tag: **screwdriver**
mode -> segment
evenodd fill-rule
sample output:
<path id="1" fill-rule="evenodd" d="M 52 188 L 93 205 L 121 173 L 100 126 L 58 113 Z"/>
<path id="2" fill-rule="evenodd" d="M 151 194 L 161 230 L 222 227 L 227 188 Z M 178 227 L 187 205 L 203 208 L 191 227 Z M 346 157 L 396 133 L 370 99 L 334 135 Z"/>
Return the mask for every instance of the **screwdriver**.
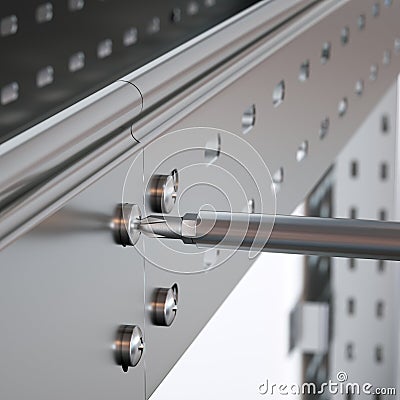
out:
<path id="1" fill-rule="evenodd" d="M 400 223 L 383 221 L 330 218 L 290 216 L 222 212 L 214 211 L 202 211 L 196 214 L 186 214 L 182 217 L 178 216 L 152 215 L 142 219 L 136 224 L 136 228 L 146 236 L 181 240 L 186 244 L 201 247 L 214 247 L 224 249 L 230 249 L 285 253 L 338 257 L 374 259 L 400 260 Z"/>

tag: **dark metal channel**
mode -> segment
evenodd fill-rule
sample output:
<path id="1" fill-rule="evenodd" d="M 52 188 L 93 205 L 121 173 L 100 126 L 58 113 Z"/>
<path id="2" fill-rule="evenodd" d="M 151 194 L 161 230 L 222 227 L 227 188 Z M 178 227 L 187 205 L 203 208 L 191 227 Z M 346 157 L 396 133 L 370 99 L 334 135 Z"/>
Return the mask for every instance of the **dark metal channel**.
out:
<path id="1" fill-rule="evenodd" d="M 105 1 L 70 0 L 41 1 L 5 0 L 0 4 L 0 52 L 1 56 L 0 77 L 0 144 L 6 140 L 93 93 L 225 20 L 257 2 L 257 0 L 157 0 L 137 1 L 127 0 Z"/>

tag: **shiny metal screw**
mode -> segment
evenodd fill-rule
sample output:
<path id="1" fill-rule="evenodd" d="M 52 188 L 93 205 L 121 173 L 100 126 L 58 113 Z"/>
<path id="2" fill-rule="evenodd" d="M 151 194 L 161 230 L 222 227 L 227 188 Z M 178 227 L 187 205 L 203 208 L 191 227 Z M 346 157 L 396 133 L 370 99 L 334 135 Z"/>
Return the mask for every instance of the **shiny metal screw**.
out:
<path id="1" fill-rule="evenodd" d="M 152 305 L 153 313 L 153 321 L 155 325 L 164 326 L 171 326 L 175 319 L 177 311 L 178 297 L 178 287 L 175 283 L 171 288 L 161 288 L 157 289 L 154 296 L 154 300 Z"/>
<path id="2" fill-rule="evenodd" d="M 118 365 L 121 365 L 124 372 L 127 372 L 129 367 L 135 367 L 139 362 L 142 356 L 144 348 L 143 335 L 141 330 L 138 326 L 134 325 L 123 325 L 119 327 L 115 344 L 115 358 Z"/>
<path id="3" fill-rule="evenodd" d="M 140 223 L 141 217 L 141 212 L 139 207 L 135 204 L 124 203 L 117 206 L 115 212 L 112 225 L 114 239 L 117 244 L 121 244 L 123 246 L 131 246 L 135 245 L 139 238 L 140 232 L 137 228 Z"/>
<path id="4" fill-rule="evenodd" d="M 170 175 L 153 175 L 149 183 L 149 186 L 147 192 L 147 196 L 148 202 L 152 211 L 158 213 L 170 213 L 174 206 L 176 201 L 179 182 L 178 172 L 175 168 Z"/>

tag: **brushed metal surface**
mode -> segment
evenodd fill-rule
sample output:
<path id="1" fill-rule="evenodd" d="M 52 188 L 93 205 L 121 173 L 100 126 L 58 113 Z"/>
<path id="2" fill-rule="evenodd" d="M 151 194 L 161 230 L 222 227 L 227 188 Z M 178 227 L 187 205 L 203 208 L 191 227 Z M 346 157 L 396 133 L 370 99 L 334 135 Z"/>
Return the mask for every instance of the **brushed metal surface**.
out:
<path id="1" fill-rule="evenodd" d="M 227 67 L 225 71 L 227 78 L 222 82 L 211 79 L 197 89 L 208 93 L 207 99 L 200 96 L 190 104 L 188 95 L 176 98 L 172 106 L 178 114 L 166 122 L 154 114 L 148 122 L 154 128 L 149 136 L 141 135 L 143 124 L 133 125 L 134 133 L 142 141 L 156 138 L 163 130 L 171 131 L 194 126 L 218 127 L 241 135 L 242 114 L 254 104 L 256 108 L 256 121 L 254 127 L 243 137 L 262 155 L 274 177 L 276 171 L 283 169 L 283 179 L 277 183 L 277 212 L 281 214 L 291 213 L 330 166 L 332 161 L 393 82 L 399 71 L 399 57 L 394 50 L 394 41 L 398 34 L 395 14 L 400 8 L 399 2 L 393 2 L 391 8 L 382 7 L 380 16 L 376 18 L 371 15 L 373 1 L 348 1 L 340 4 L 336 2 L 334 9 L 325 9 L 325 13 L 318 18 L 301 20 L 291 26 L 291 30 L 280 32 L 257 50 L 254 62 L 235 74 Z M 161 283 L 167 287 L 176 282 L 180 285 L 180 313 L 169 331 L 147 324 L 146 334 L 148 345 L 146 361 L 148 396 L 152 393 L 164 376 L 201 330 L 202 326 L 221 304 L 228 293 L 227 286 L 234 288 L 250 265 L 246 256 L 235 254 L 226 265 L 198 276 L 183 276 L 163 271 L 146 262 L 146 297 L 150 298 L 152 291 Z M 285 99 L 279 107 L 274 107 L 272 95 L 275 87 L 284 78 L 286 88 Z M 310 77 L 306 82 L 299 80 L 299 69 L 306 59 L 310 63 Z M 331 43 L 330 59 L 325 64 L 321 63 L 321 53 L 325 40 Z M 309 142 L 307 157 L 299 162 L 296 157 L 299 146 L 305 141 Z M 340 33 L 344 26 L 350 26 L 350 40 L 346 46 L 342 46 Z M 376 81 L 370 81 L 370 67 L 375 64 L 380 67 Z M 340 116 L 338 106 L 345 96 L 348 108 L 345 115 Z M 364 30 L 358 30 L 357 22 L 360 15 L 366 15 L 366 25 Z M 192 113 L 183 119 L 178 113 L 184 103 Z M 392 59 L 388 65 L 383 63 L 383 56 L 386 49 L 391 49 Z M 361 78 L 364 83 L 363 95 L 356 94 L 355 85 Z M 190 267 L 196 267 L 202 264 L 192 255 Z M 165 264 L 170 267 L 174 260 L 164 254 Z M 205 292 L 207 296 L 207 304 L 196 303 L 196 298 L 203 299 Z M 152 248 L 154 239 L 147 239 L 146 249 Z M 321 140 L 320 133 L 322 124 L 326 132 Z M 193 206 L 182 212 L 193 212 Z M 296 28 L 303 33 L 296 36 Z M 172 104 L 166 104 L 170 113 Z M 163 105 L 156 111 L 162 113 Z M 150 168 L 145 166 L 145 176 Z M 324 123 L 329 117 L 329 124 Z"/>
<path id="2" fill-rule="evenodd" d="M 125 374 L 115 361 L 113 345 L 120 325 L 139 325 L 144 331 L 144 268 L 143 259 L 134 248 L 124 248 L 114 243 L 110 226 L 112 221 L 115 205 L 121 201 L 121 189 L 130 162 L 128 161 L 104 177 L 27 235 L 0 253 L 0 313 L 1 317 L 0 352 L 0 398 L 12 400 L 31 399 L 100 399 L 121 398 L 144 399 L 144 360 Z M 132 201 L 140 204 L 142 200 L 142 170 L 135 175 L 136 190 L 126 194 Z"/>
<path id="3" fill-rule="evenodd" d="M 170 0 L 152 0 L 145 2 L 126 0 L 113 1 L 55 0 L 51 2 L 27 2 L 23 0 L 2 0 L 0 7 L 0 53 L 4 55 L 1 67 L 0 84 L 1 96 L 0 119 L 0 143 L 84 98 L 125 75 L 166 53 L 251 6 L 259 0 L 220 0 L 216 1 Z M 17 86 L 17 91 L 10 85 L 8 95 L 4 88 L 11 83 Z"/>
<path id="4" fill-rule="evenodd" d="M 215 28 L 177 48 L 119 81 L 105 88 L 1 145 L 0 150 L 3 166 L 11 171 L 0 183 L 2 189 L 0 197 L 3 212 L 0 222 L 1 237 L 0 246 L 4 247 L 58 209 L 77 193 L 142 147 L 137 138 L 154 131 L 153 125 L 146 119 L 145 127 L 134 140 L 130 124 L 144 107 L 142 90 L 132 79 L 139 80 L 151 102 L 145 106 L 149 112 L 158 100 L 165 104 L 178 93 L 187 90 L 195 81 L 204 79 L 207 71 L 228 60 L 242 48 L 290 18 L 291 14 L 298 12 L 315 1 L 292 0 L 288 3 L 266 0 Z M 166 121 L 177 112 L 171 105 L 156 114 Z M 180 113 L 185 115 L 191 112 L 182 103 Z M 25 154 L 22 164 L 14 162 L 21 158 L 21 153 Z M 114 100 L 115 104 L 110 107 L 109 102 Z M 212 49 L 213 57 L 208 56 Z M 64 136 L 59 133 L 66 130 Z M 121 84 L 124 90 L 119 91 Z M 111 109 L 116 115 L 110 114 Z M 177 65 L 182 71 L 177 71 Z"/>
<path id="5" fill-rule="evenodd" d="M 391 9 L 382 8 L 380 17 L 374 19 L 370 13 L 371 1 L 342 1 L 327 1 L 318 9 L 282 29 L 248 52 L 248 57 L 239 57 L 223 67 L 224 75 L 211 74 L 148 113 L 132 125 L 133 133 L 143 143 L 135 143 L 128 129 L 118 134 L 81 160 L 63 175 L 57 175 L 58 189 L 35 192 L 36 198 L 24 198 L 26 208 L 14 209 L 7 215 L 9 224 L 3 232 L 9 243 L 24 232 L 26 220 L 30 229 L 102 175 L 106 184 L 95 196 L 89 195 L 103 180 L 72 200 L 80 214 L 88 215 L 93 208 L 110 216 L 116 204 L 121 202 L 122 171 L 120 179 L 115 179 L 113 167 L 165 132 L 192 126 L 214 126 L 232 131 L 238 136 L 242 136 L 242 115 L 251 105 L 256 105 L 256 122 L 243 138 L 254 146 L 268 164 L 274 177 L 276 171 L 284 171 L 276 182 L 278 193 L 278 211 L 283 214 L 290 213 L 316 182 L 392 82 L 399 69 L 399 55 L 393 50 L 397 34 L 399 2 L 394 2 Z M 122 323 L 135 324 L 139 310 L 132 311 L 132 307 L 143 307 L 143 296 L 135 297 L 139 292 L 129 290 L 131 282 L 142 282 L 143 273 L 137 278 L 134 250 L 113 247 L 111 232 L 91 230 L 86 238 L 84 226 L 72 224 L 78 232 L 73 235 L 49 230 L 47 237 L 41 227 L 2 251 L 1 264 L 6 266 L 1 278 L 1 306 L 7 322 L 1 349 L 4 354 L 5 386 L 1 388 L 24 397 L 34 376 L 39 377 L 42 370 L 51 375 L 50 390 L 62 389 L 75 398 L 95 390 L 96 396 L 114 395 L 116 390 L 134 392 L 143 388 L 141 378 L 128 380 L 112 362 L 112 352 L 109 347 L 102 353 L 98 351 L 111 343 L 113 329 Z M 146 278 L 145 297 L 147 305 L 155 289 L 178 284 L 180 289 L 180 309 L 174 324 L 168 329 L 152 325 L 150 311 L 145 308 L 145 327 L 147 378 L 147 398 L 151 394 L 247 270 L 251 263 L 246 253 L 235 255 L 217 269 L 192 275 L 184 275 L 161 269 L 146 261 Z M 56 353 L 36 352 L 61 343 L 49 332 L 57 326 L 63 327 L 60 337 L 67 343 L 61 356 L 61 376 L 55 366 Z M 37 346 L 27 346 L 21 354 L 33 356 L 16 360 L 17 355 L 10 349 L 26 341 L 24 321 L 27 317 L 37 331 L 31 339 Z M 152 248 L 152 243 L 141 238 L 138 243 L 145 246 L 145 256 L 154 253 L 163 260 L 162 266 L 171 269 L 176 261 L 169 251 Z M 181 265 L 196 269 L 204 268 L 204 258 L 199 255 L 184 254 Z M 192 192 L 176 211 L 193 211 L 193 204 L 201 205 L 199 196 Z M 273 103 L 274 87 L 285 80 L 285 98 L 277 108 Z M 145 150 L 145 182 L 159 161 Z M 67 335 L 82 326 L 104 324 L 83 337 Z M 299 68 L 308 58 L 311 68 L 310 78 L 305 82 L 298 79 Z M 325 41 L 331 41 L 332 51 L 330 61 L 321 65 L 321 50 Z M 341 45 L 340 32 L 345 24 L 351 27 L 349 44 Z M 240 211 L 248 207 L 248 199 L 234 197 L 233 210 Z M 299 147 L 305 140 L 308 144 L 308 155 L 299 162 L 296 156 Z M 357 20 L 362 12 L 368 16 L 365 30 L 357 31 Z M 330 120 L 328 133 L 320 140 L 320 126 L 327 116 Z M 348 109 L 345 115 L 338 116 L 338 104 L 346 96 Z M 360 79 L 364 80 L 365 88 L 361 98 L 353 89 Z M 379 65 L 379 74 L 373 82 L 369 80 L 370 66 Z M 66 295 L 64 285 L 69 282 L 72 287 L 81 283 L 80 289 Z M 28 294 L 36 288 L 41 288 L 36 306 Z M 392 61 L 387 65 L 383 63 L 383 54 L 388 49 L 392 50 Z M 28 371 L 20 367 L 27 358 L 37 363 Z M 82 270 L 81 260 L 92 260 L 94 251 L 99 255 L 94 266 L 88 261 Z M 249 197 L 258 195 L 248 182 L 244 182 Z M 43 311 L 51 300 L 55 302 L 56 312 Z M 225 206 L 224 200 L 214 194 L 213 203 Z M 45 385 L 38 385 L 39 396 L 45 398 Z M 131 203 L 142 204 L 143 199 L 132 195 Z M 25 271 L 27 260 L 39 267 Z M 14 292 L 20 282 L 25 282 L 21 292 Z M 90 369 L 94 357 L 99 369 Z M 50 180 L 44 189 L 52 189 L 54 181 Z M 192 157 L 184 158 L 181 163 L 192 163 Z M 122 269 L 119 276 L 109 265 Z M 213 177 L 206 173 L 201 178 L 208 181 Z M 180 188 L 189 187 L 190 181 L 181 183 Z M 49 252 L 48 256 L 42 246 L 44 239 Z M 21 380 L 28 383 L 27 388 L 17 384 Z M 16 227 L 21 228 L 15 235 L 9 235 Z M 88 296 L 92 307 L 85 306 Z M 255 202 L 255 212 L 262 212 Z M 71 269 L 61 269 L 65 262 Z M 207 190 L 202 196 L 211 198 Z M 63 310 L 63 319 L 56 310 Z M 121 310 L 121 300 L 126 300 Z"/>

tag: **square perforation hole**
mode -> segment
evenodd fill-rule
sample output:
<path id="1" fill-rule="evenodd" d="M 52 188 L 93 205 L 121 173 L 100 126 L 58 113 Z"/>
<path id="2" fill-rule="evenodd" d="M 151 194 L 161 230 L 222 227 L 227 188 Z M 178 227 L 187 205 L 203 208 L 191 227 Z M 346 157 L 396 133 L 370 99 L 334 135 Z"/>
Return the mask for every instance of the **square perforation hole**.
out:
<path id="1" fill-rule="evenodd" d="M 378 17 L 380 14 L 380 4 L 376 2 L 376 3 L 373 4 L 372 9 L 372 14 L 374 17 Z"/>
<path id="2" fill-rule="evenodd" d="M 381 345 L 377 345 L 375 349 L 375 360 L 377 364 L 379 364 L 383 363 L 384 354 L 383 353 L 383 347 Z"/>
<path id="3" fill-rule="evenodd" d="M 378 272 L 380 273 L 384 273 L 386 269 L 386 264 L 385 260 L 378 260 L 377 264 L 378 262 L 377 268 L 378 266 Z"/>
<path id="4" fill-rule="evenodd" d="M 307 140 L 306 140 L 302 142 L 298 148 L 296 154 L 296 158 L 297 162 L 301 162 L 302 161 L 307 157 L 309 149 L 309 144 Z"/>
<path id="5" fill-rule="evenodd" d="M 390 119 L 388 115 L 383 115 L 381 118 L 381 132 L 385 134 L 389 132 L 390 130 Z"/>
<path id="6" fill-rule="evenodd" d="M 83 0 L 69 0 L 68 3 L 68 7 L 70 11 L 78 11 L 82 9 L 83 9 L 84 5 L 85 5 L 85 1 Z"/>
<path id="7" fill-rule="evenodd" d="M 347 359 L 348 360 L 352 361 L 355 357 L 354 343 L 348 343 L 346 346 L 345 351 L 345 355 Z"/>
<path id="8" fill-rule="evenodd" d="M 396 38 L 394 44 L 395 53 L 398 55 L 399 53 L 400 55 L 400 38 Z"/>
<path id="9" fill-rule="evenodd" d="M 353 271 L 354 270 L 356 269 L 357 261 L 357 260 L 353 258 L 349 258 L 351 259 L 348 259 L 348 263 L 349 269 Z"/>
<path id="10" fill-rule="evenodd" d="M 97 49 L 97 54 L 98 58 L 103 59 L 111 55 L 112 53 L 112 51 L 113 43 L 111 39 L 105 39 L 98 44 Z"/>
<path id="11" fill-rule="evenodd" d="M 388 65 L 390 64 L 392 56 L 391 58 L 391 51 L 389 50 L 385 50 L 383 54 L 382 61 L 383 65 L 387 66 Z"/>
<path id="12" fill-rule="evenodd" d="M 384 317 L 385 305 L 384 301 L 380 300 L 376 302 L 376 316 L 378 319 L 382 319 Z"/>
<path id="13" fill-rule="evenodd" d="M 323 45 L 321 53 L 321 63 L 324 64 L 325 64 L 330 60 L 331 56 L 331 43 L 329 42 L 325 42 Z"/>
<path id="14" fill-rule="evenodd" d="M 275 87 L 273 93 L 273 103 L 274 107 L 276 107 L 280 106 L 283 102 L 285 98 L 285 84 L 284 80 L 281 80 Z"/>
<path id="15" fill-rule="evenodd" d="M 198 2 L 194 1 L 190 1 L 187 6 L 187 13 L 189 16 L 193 16 L 199 13 L 199 9 L 200 9 Z"/>
<path id="16" fill-rule="evenodd" d="M 212 137 L 206 142 L 204 154 L 205 161 L 209 164 L 211 164 L 217 160 L 219 158 L 221 150 L 221 138 L 219 134 Z"/>
<path id="17" fill-rule="evenodd" d="M 354 298 L 349 298 L 347 301 L 347 311 L 348 315 L 353 316 L 355 313 L 355 309 L 356 305 L 355 300 Z"/>
<path id="18" fill-rule="evenodd" d="M 77 52 L 71 56 L 68 63 L 68 67 L 70 72 L 75 72 L 85 67 L 85 54 L 82 52 Z"/>
<path id="19" fill-rule="evenodd" d="M 357 219 L 357 209 L 356 207 L 352 207 L 350 208 L 349 217 L 352 219 Z"/>
<path id="20" fill-rule="evenodd" d="M 347 27 L 342 28 L 341 33 L 341 37 L 340 35 L 342 45 L 344 45 L 344 46 L 348 44 L 350 39 L 350 31 L 349 27 L 345 26 Z"/>
<path id="21" fill-rule="evenodd" d="M 4 17 L 0 21 L 0 35 L 3 36 L 8 36 L 12 35 L 16 33 L 18 29 L 18 20 L 16 15 L 12 15 Z"/>
<path id="22" fill-rule="evenodd" d="M 364 14 L 362 14 L 358 17 L 357 22 L 358 29 L 360 30 L 360 31 L 365 29 L 366 23 L 366 18 Z"/>
<path id="23" fill-rule="evenodd" d="M 344 98 L 339 102 L 338 107 L 338 113 L 339 117 L 344 117 L 346 115 L 348 108 L 348 102 L 347 98 Z"/>
<path id="24" fill-rule="evenodd" d="M 53 83 L 54 79 L 54 69 L 53 67 L 49 65 L 41 69 L 37 72 L 36 79 L 36 84 L 38 88 L 41 88 L 49 85 Z"/>
<path id="25" fill-rule="evenodd" d="M 386 181 L 388 180 L 389 170 L 388 164 L 386 162 L 382 162 L 380 165 L 380 177 L 381 181 Z"/>
<path id="26" fill-rule="evenodd" d="M 123 37 L 123 45 L 127 47 L 132 45 L 136 43 L 138 39 L 138 32 L 137 28 L 133 27 L 131 27 L 124 32 Z"/>
<path id="27" fill-rule="evenodd" d="M 49 3 L 40 4 L 36 9 L 36 21 L 39 23 L 45 23 L 51 21 L 53 18 L 53 6 L 52 4 L 48 2 Z"/>
<path id="28" fill-rule="evenodd" d="M 182 20 L 182 10 L 178 7 L 176 7 L 172 9 L 170 16 L 170 21 L 175 24 L 180 23 Z"/>
<path id="29" fill-rule="evenodd" d="M 330 119 L 327 117 L 323 119 L 320 124 L 319 135 L 320 139 L 324 139 L 327 135 L 329 133 Z"/>
<path id="30" fill-rule="evenodd" d="M 378 74 L 379 70 L 378 65 L 374 64 L 370 66 L 370 73 L 369 77 L 370 81 L 376 81 L 378 77 Z"/>
<path id="31" fill-rule="evenodd" d="M 362 96 L 362 95 L 364 91 L 364 81 L 361 79 L 359 79 L 356 83 L 355 88 L 355 92 L 358 96 Z"/>
<path id="32" fill-rule="evenodd" d="M 152 35 L 160 32 L 161 28 L 161 21 L 159 17 L 153 17 L 147 25 L 147 29 L 146 29 L 148 34 Z"/>
<path id="33" fill-rule="evenodd" d="M 0 97 L 1 105 L 6 105 L 17 100 L 19 96 L 19 85 L 16 81 L 6 85 L 2 88 L 1 87 Z"/>
<path id="34" fill-rule="evenodd" d="M 387 219 L 387 210 L 385 209 L 380 209 L 378 215 L 379 220 L 384 221 L 388 220 Z"/>
<path id="35" fill-rule="evenodd" d="M 357 178 L 359 174 L 359 165 L 357 160 L 352 160 L 350 163 L 350 177 L 355 178 Z"/>
<path id="36" fill-rule="evenodd" d="M 272 188 L 277 192 L 279 191 L 284 181 L 284 169 L 285 168 L 281 167 L 277 169 L 272 176 Z"/>
<path id="37" fill-rule="evenodd" d="M 247 134 L 248 133 L 252 130 L 255 124 L 256 120 L 256 107 L 253 103 L 249 108 L 245 110 L 242 116 L 242 122 L 241 120 L 243 134 Z"/>
<path id="38" fill-rule="evenodd" d="M 310 64 L 309 59 L 301 64 L 299 74 L 299 80 L 300 82 L 304 82 L 308 80 L 310 76 Z"/>

